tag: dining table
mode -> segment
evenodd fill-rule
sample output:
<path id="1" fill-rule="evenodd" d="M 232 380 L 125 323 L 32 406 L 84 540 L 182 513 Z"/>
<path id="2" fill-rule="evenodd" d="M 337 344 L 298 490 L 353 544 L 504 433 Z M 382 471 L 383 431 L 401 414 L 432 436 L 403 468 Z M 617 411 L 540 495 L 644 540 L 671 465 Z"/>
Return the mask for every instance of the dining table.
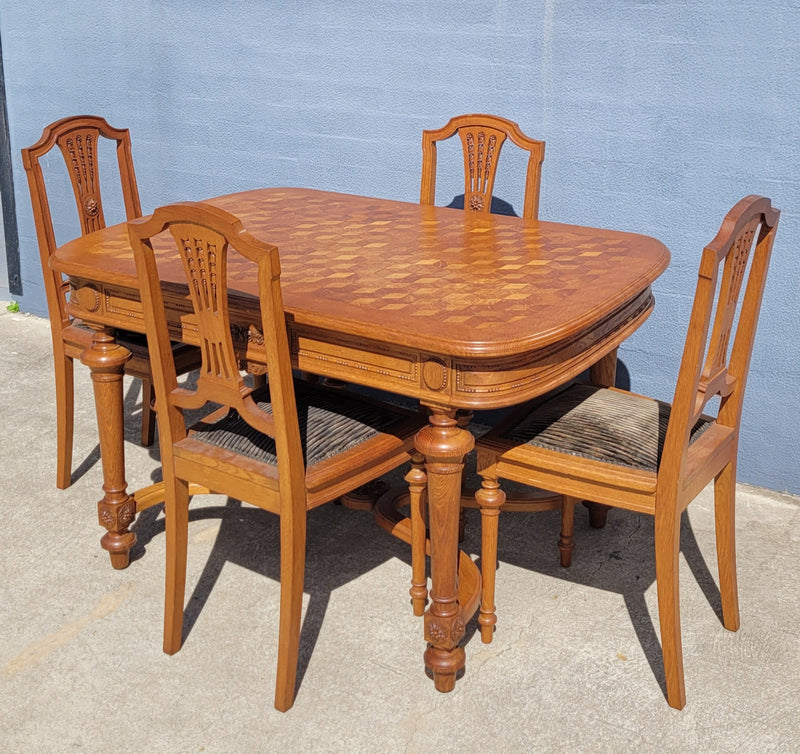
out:
<path id="1" fill-rule="evenodd" d="M 642 234 L 301 188 L 260 188 L 206 200 L 236 215 L 251 234 L 278 247 L 286 322 L 294 367 L 302 372 L 393 393 L 419 402 L 429 417 L 414 441 L 427 487 L 430 564 L 430 603 L 424 615 L 425 663 L 439 691 L 451 691 L 465 664 L 464 627 L 478 606 L 481 574 L 469 556 L 459 549 L 460 498 L 465 455 L 473 448 L 474 438 L 462 416 L 474 411 L 509 407 L 544 394 L 587 371 L 596 383 L 613 384 L 617 349 L 647 318 L 655 305 L 651 285 L 668 266 L 670 253 L 660 241 Z M 69 281 L 68 312 L 93 330 L 92 345 L 81 356 L 93 379 L 103 474 L 103 495 L 97 506 L 100 524 L 107 529 L 101 541 L 115 568 L 126 568 L 136 534 L 129 529 L 139 511 L 164 499 L 160 485 L 129 491 L 125 477 L 122 369 L 130 353 L 114 339 L 116 329 L 145 333 L 135 265 L 125 223 L 99 230 L 59 246 L 49 263 Z M 241 367 L 257 375 L 266 372 L 254 267 L 232 255 L 229 268 L 230 318 Z M 198 343 L 186 286 L 175 249 L 156 245 L 171 336 L 177 341 Z"/>

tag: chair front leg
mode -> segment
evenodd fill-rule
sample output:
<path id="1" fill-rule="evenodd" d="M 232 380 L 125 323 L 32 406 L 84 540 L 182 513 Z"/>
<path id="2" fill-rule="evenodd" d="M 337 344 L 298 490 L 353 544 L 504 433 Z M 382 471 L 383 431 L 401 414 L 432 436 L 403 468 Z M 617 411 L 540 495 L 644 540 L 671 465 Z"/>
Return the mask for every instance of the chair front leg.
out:
<path id="1" fill-rule="evenodd" d="M 580 499 L 564 495 L 563 497 L 561 511 L 561 529 L 558 545 L 560 552 L 560 562 L 563 567 L 571 567 L 572 555 L 574 548 L 573 529 L 574 531 L 574 508 Z"/>
<path id="2" fill-rule="evenodd" d="M 497 621 L 495 603 L 494 605 L 497 559 L 498 528 L 500 509 L 506 500 L 506 495 L 500 487 L 494 464 L 490 464 L 484 469 L 479 462 L 479 472 L 482 477 L 482 485 L 475 495 L 476 501 L 480 507 L 481 519 L 481 562 L 482 592 L 479 619 L 482 643 L 491 643 L 495 625 Z"/>
<path id="3" fill-rule="evenodd" d="M 428 595 L 426 569 L 426 523 L 427 519 L 426 506 L 427 477 L 424 467 L 424 457 L 415 451 L 411 458 L 411 468 L 405 478 L 409 486 L 409 495 L 411 526 L 411 541 L 412 575 L 410 592 L 414 616 L 424 616 Z"/>
<path id="4" fill-rule="evenodd" d="M 674 502 L 662 505 L 657 500 L 655 519 L 655 558 L 658 602 L 662 649 L 668 703 L 672 708 L 681 709 L 685 706 L 685 685 L 683 664 L 679 604 L 679 578 L 680 518 Z"/>
<path id="5" fill-rule="evenodd" d="M 154 408 L 155 394 L 155 390 L 152 380 L 148 378 L 142 378 L 142 405 L 141 446 L 148 447 L 153 444 L 155 438 L 156 416 Z"/>
<path id="6" fill-rule="evenodd" d="M 735 540 L 735 505 L 736 459 L 732 458 L 731 462 L 716 476 L 714 484 L 716 543 L 724 628 L 733 631 L 738 630 L 740 623 L 738 597 Z"/>

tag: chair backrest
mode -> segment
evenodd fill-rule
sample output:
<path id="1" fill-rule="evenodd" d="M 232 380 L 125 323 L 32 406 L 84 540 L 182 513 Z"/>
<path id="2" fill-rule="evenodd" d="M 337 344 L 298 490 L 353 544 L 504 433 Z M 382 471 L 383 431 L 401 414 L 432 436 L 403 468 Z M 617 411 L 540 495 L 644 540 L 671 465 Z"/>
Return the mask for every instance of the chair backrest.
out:
<path id="1" fill-rule="evenodd" d="M 78 210 L 82 235 L 105 227 L 98 161 L 98 144 L 100 137 L 115 141 L 123 198 L 127 220 L 141 217 L 141 207 L 131 153 L 130 135 L 127 129 L 117 129 L 110 126 L 103 118 L 94 116 L 73 116 L 56 121 L 45 128 L 40 139 L 31 147 L 22 149 L 22 159 L 29 185 L 51 322 L 68 323 L 66 311 L 66 286 L 60 274 L 49 269 L 49 258 L 57 247 L 44 175 L 39 161 L 57 144 L 66 163 Z"/>
<path id="2" fill-rule="evenodd" d="M 752 350 L 770 258 L 780 212 L 773 208 L 769 199 L 752 195 L 742 199 L 727 214 L 715 238 L 705 247 L 701 259 L 696 291 L 662 456 L 662 470 L 667 463 L 677 471 L 686 460 L 691 432 L 710 400 L 716 397 L 720 399 L 716 420 L 718 424 L 738 431 Z"/>
<path id="3" fill-rule="evenodd" d="M 254 429 L 275 438 L 280 479 L 303 486 L 304 471 L 289 349 L 280 284 L 280 266 L 277 248 L 250 236 L 236 216 L 206 203 L 184 202 L 158 208 L 151 217 L 129 222 L 128 228 L 137 268 L 155 387 L 162 461 L 169 464 L 172 444 L 186 436 L 186 429 L 182 409 L 200 408 L 209 403 L 221 404 L 235 410 Z M 262 328 L 273 414 L 261 411 L 241 375 L 232 337 L 229 314 L 227 264 L 231 249 L 257 265 Z M 202 363 L 195 389 L 178 387 L 153 239 L 158 236 L 159 253 L 181 260 L 199 336 Z"/>
<path id="4" fill-rule="evenodd" d="M 494 182 L 501 148 L 507 138 L 522 149 L 531 152 L 527 164 L 523 218 L 538 219 L 538 213 L 542 163 L 544 158 L 545 143 L 527 137 L 514 122 L 500 117 L 482 114 L 469 114 L 454 117 L 443 127 L 436 130 L 424 130 L 422 141 L 422 174 L 420 204 L 434 205 L 437 155 L 436 142 L 447 139 L 457 133 L 462 141 L 465 177 L 464 210 L 487 213 L 491 211 Z"/>

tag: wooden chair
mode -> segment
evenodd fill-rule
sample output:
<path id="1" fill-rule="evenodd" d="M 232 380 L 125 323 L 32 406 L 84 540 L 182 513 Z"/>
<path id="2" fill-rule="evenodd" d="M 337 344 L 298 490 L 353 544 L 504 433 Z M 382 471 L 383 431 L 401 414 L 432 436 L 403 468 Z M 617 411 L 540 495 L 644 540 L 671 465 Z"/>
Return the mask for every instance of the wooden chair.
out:
<path id="1" fill-rule="evenodd" d="M 545 143 L 527 137 L 514 122 L 497 116 L 480 114 L 470 114 L 453 117 L 443 128 L 435 130 L 424 130 L 422 141 L 422 175 L 420 197 L 420 204 L 433 205 L 435 201 L 436 166 L 437 160 L 436 143 L 449 138 L 457 133 L 462 141 L 465 177 L 464 210 L 486 213 L 491 211 L 494 183 L 501 149 L 506 138 L 522 149 L 530 152 L 526 175 L 523 217 L 530 219 L 538 219 L 538 213 L 542 162 L 544 158 Z"/>
<path id="2" fill-rule="evenodd" d="M 138 272 L 159 411 L 159 433 L 165 491 L 167 564 L 164 633 L 164 651 L 172 655 L 181 647 L 187 546 L 189 483 L 194 483 L 280 515 L 281 588 L 275 708 L 283 711 L 291 707 L 294 697 L 302 603 L 307 511 L 388 472 L 409 459 L 415 433 L 425 423 L 416 412 L 400 410 L 293 377 L 281 292 L 278 249 L 249 236 L 237 218 L 208 204 L 184 203 L 158 208 L 150 219 L 135 220 L 128 225 Z M 167 229 L 172 233 L 168 253 L 181 256 L 204 358 L 195 389 L 178 388 L 152 239 Z M 245 387 L 232 338 L 228 313 L 227 260 L 232 249 L 254 263 L 260 290 L 260 319 L 269 384 L 261 390 Z M 187 431 L 182 410 L 204 408 L 209 403 L 223 406 Z"/>
<path id="3" fill-rule="evenodd" d="M 734 520 L 737 445 L 742 405 L 752 348 L 779 213 L 765 197 L 748 196 L 731 208 L 714 240 L 703 251 L 692 313 L 673 401 L 669 404 L 617 389 L 577 384 L 532 408 L 517 412 L 477 442 L 478 470 L 484 481 L 476 496 L 482 512 L 482 563 L 484 588 L 479 621 L 483 642 L 490 642 L 495 622 L 494 590 L 497 543 L 498 509 L 505 498 L 497 480 L 506 479 L 562 492 L 569 512 L 581 497 L 655 516 L 655 561 L 659 615 L 668 704 L 680 710 L 686 704 L 680 630 L 678 571 L 680 517 L 683 510 L 710 481 L 714 480 L 717 551 L 724 627 L 733 631 L 739 627 Z M 703 413 L 712 398 L 720 400 L 715 417 Z"/>
<path id="4" fill-rule="evenodd" d="M 46 127 L 39 141 L 22 151 L 23 164 L 27 174 L 38 241 L 53 341 L 57 421 L 57 487 L 64 490 L 71 484 L 74 402 L 74 360 L 92 344 L 92 331 L 67 313 L 67 284 L 59 273 L 50 269 L 48 260 L 57 247 L 45 180 L 40 162 L 57 144 L 66 163 L 78 210 L 81 231 L 84 235 L 105 227 L 98 161 L 98 144 L 100 137 L 115 141 L 126 219 L 141 217 L 141 208 L 131 154 L 129 130 L 112 128 L 103 118 L 92 116 L 76 116 L 62 119 Z M 153 444 L 155 427 L 152 403 L 154 397 L 148 353 L 144 336 L 126 331 L 117 331 L 117 341 L 130 350 L 132 355 L 125 367 L 126 373 L 142 380 L 142 414 L 141 443 L 146 446 Z M 191 371 L 199 365 L 198 349 L 175 343 L 174 348 L 179 374 Z"/>
<path id="5" fill-rule="evenodd" d="M 507 138 L 518 147 L 530 153 L 527 166 L 523 212 L 523 218 L 538 219 L 541 172 L 545 143 L 526 136 L 515 122 L 497 116 L 482 114 L 468 114 L 454 117 L 440 129 L 423 131 L 422 148 L 423 153 L 420 204 L 434 205 L 437 158 L 437 142 L 448 139 L 457 134 L 462 141 L 465 179 L 464 210 L 489 214 L 492 208 L 493 190 L 501 148 Z M 412 577 L 410 593 L 415 614 L 422 615 L 427 601 L 427 585 L 425 559 L 425 501 L 423 496 L 412 497 L 411 514 Z M 561 497 L 546 493 L 507 501 L 504 510 L 519 512 L 541 511 L 562 508 Z M 560 544 L 562 565 L 568 566 L 571 558 L 571 535 L 572 517 L 571 512 L 564 520 Z M 462 497 L 462 507 L 477 507 L 470 492 Z M 466 426 L 471 418 L 471 412 L 460 412 L 462 424 Z M 389 505 L 378 513 L 391 521 L 392 515 Z"/>

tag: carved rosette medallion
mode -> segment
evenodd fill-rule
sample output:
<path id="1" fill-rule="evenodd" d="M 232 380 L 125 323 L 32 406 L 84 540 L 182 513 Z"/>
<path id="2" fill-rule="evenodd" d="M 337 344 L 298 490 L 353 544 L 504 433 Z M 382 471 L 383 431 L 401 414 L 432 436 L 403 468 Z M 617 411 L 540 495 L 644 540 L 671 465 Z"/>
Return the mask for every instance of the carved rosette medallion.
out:
<path id="1" fill-rule="evenodd" d="M 99 210 L 99 204 L 95 197 L 91 196 L 87 196 L 83 201 L 83 209 L 85 214 L 90 217 L 94 217 L 98 214 Z"/>
<path id="2" fill-rule="evenodd" d="M 443 649 L 450 649 L 458 645 L 465 633 L 465 625 L 462 617 L 459 615 L 452 620 L 444 620 L 433 617 L 430 613 L 426 613 L 425 618 L 425 640 L 434 645 Z"/>
<path id="3" fill-rule="evenodd" d="M 440 392 L 446 388 L 448 380 L 448 373 L 446 365 L 440 359 L 428 359 L 422 366 L 422 379 L 426 387 L 430 390 Z"/>
<path id="4" fill-rule="evenodd" d="M 449 637 L 449 633 L 445 625 L 439 621 L 433 620 L 427 620 L 425 626 L 426 640 L 435 645 L 440 646 L 447 641 Z"/>
<path id="5" fill-rule="evenodd" d="M 476 211 L 482 211 L 484 207 L 484 201 L 482 196 L 475 194 L 470 197 L 469 206 L 471 210 Z"/>
<path id="6" fill-rule="evenodd" d="M 74 301 L 81 310 L 88 312 L 96 312 L 100 309 L 101 303 L 101 299 L 99 291 L 93 286 L 87 285 L 76 289 L 72 289 L 70 295 L 70 299 Z"/>

